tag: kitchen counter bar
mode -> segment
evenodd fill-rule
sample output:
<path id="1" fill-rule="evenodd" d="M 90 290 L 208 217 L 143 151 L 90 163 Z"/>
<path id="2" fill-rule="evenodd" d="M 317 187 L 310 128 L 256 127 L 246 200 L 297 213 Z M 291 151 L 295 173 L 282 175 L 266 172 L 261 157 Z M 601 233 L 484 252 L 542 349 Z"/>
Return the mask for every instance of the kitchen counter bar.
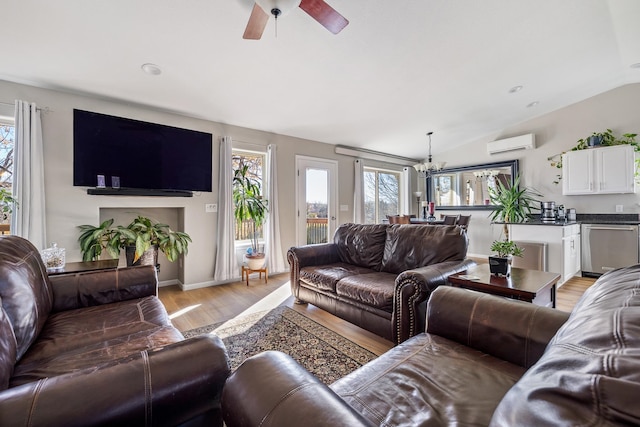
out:
<path id="1" fill-rule="evenodd" d="M 577 221 L 557 221 L 553 222 L 541 221 L 537 216 L 524 223 L 509 223 L 512 225 L 535 225 L 558 226 L 566 226 L 576 224 L 608 224 L 631 225 L 635 225 L 640 224 L 640 214 L 577 214 Z M 497 224 L 501 224 L 504 222 L 494 222 Z"/>

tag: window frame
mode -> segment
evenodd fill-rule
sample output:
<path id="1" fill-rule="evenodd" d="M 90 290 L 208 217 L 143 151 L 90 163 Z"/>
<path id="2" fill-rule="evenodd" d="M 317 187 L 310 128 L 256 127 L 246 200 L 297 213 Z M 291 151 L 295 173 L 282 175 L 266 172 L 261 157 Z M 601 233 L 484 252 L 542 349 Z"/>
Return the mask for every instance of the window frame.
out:
<path id="1" fill-rule="evenodd" d="M 364 174 L 372 172 L 376 172 L 376 178 L 375 199 L 374 203 L 375 207 L 374 219 L 374 223 L 382 223 L 386 218 L 380 217 L 379 206 L 379 197 L 378 174 L 381 173 L 397 175 L 398 181 L 398 212 L 395 214 L 400 214 L 404 207 L 407 196 L 406 191 L 405 175 L 403 170 L 394 168 L 373 166 L 369 165 L 363 165 L 363 183 L 365 180 Z M 366 190 L 363 195 L 363 202 L 366 211 Z M 368 223 L 365 213 L 365 223 Z"/>
<path id="2" fill-rule="evenodd" d="M 262 151 L 232 147 L 232 159 L 237 156 L 258 157 L 262 158 L 260 183 L 262 196 L 265 197 L 264 193 L 267 186 L 267 178 L 266 167 L 267 153 L 266 151 Z M 251 241 L 249 238 L 243 239 L 235 239 L 237 225 L 235 223 L 235 216 L 234 218 L 234 245 L 237 247 L 247 247 L 251 246 Z M 264 225 L 258 238 L 259 244 L 264 244 Z M 231 208 L 234 208 L 232 204 Z"/>

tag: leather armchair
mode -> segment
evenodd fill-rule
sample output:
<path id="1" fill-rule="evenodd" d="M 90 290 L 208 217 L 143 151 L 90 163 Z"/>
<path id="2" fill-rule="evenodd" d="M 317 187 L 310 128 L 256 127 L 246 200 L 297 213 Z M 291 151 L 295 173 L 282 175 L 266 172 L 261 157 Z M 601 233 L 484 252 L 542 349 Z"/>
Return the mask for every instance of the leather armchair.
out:
<path id="1" fill-rule="evenodd" d="M 223 384 L 230 372 L 224 345 L 217 336 L 202 336 L 185 340 L 181 333 L 171 325 L 167 312 L 157 296 L 157 276 L 153 265 L 115 270 L 55 276 L 50 278 L 37 250 L 27 240 L 14 236 L 0 236 L 0 426 L 23 426 L 144 425 L 148 426 L 199 425 L 222 426 L 220 401 Z"/>

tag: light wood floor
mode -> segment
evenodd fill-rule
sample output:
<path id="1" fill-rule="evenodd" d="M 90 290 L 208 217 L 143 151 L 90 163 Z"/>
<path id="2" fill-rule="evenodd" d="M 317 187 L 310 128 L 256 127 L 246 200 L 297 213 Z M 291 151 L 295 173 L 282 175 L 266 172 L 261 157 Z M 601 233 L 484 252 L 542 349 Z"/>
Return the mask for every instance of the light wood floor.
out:
<path id="1" fill-rule="evenodd" d="M 249 286 L 243 282 L 239 282 L 187 291 L 183 291 L 177 286 L 162 287 L 159 291 L 159 296 L 172 318 L 172 322 L 179 330 L 184 331 L 198 327 L 226 321 L 252 312 L 268 310 L 281 305 L 290 307 L 374 353 L 380 355 L 392 347 L 393 343 L 371 333 L 311 305 L 296 305 L 290 293 L 288 273 L 269 277 L 268 283 L 258 279 L 257 275 L 252 275 Z M 559 310 L 570 311 L 584 291 L 593 283 L 595 279 L 574 277 L 559 288 L 557 294 L 557 305 Z"/>

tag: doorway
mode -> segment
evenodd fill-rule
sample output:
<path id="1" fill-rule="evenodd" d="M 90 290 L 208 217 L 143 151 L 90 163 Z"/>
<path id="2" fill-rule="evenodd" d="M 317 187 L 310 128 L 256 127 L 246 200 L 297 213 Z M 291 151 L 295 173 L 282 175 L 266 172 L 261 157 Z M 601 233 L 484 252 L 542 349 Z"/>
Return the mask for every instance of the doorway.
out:
<path id="1" fill-rule="evenodd" d="M 296 169 L 297 173 L 296 186 L 296 206 L 297 210 L 296 233 L 298 245 L 325 243 L 330 242 L 336 229 L 337 207 L 337 161 L 301 156 L 296 156 Z"/>

